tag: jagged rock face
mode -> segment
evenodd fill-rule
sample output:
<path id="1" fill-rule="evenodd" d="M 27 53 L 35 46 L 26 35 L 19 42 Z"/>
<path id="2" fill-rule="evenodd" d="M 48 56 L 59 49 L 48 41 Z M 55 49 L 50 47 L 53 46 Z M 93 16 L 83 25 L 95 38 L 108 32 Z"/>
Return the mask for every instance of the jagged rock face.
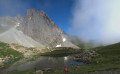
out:
<path id="1" fill-rule="evenodd" d="M 56 24 L 55 23 L 55 22 L 50 19 L 47 14 L 42 11 L 35 11 L 35 9 L 31 9 L 33 10 L 28 10 L 26 15 L 23 19 L 20 15 L 18 15 L 14 18 L 9 17 L 8 19 L 8 17 L 6 18 L 2 18 L 2 20 L 1 19 L 0 17 L 0 24 L 3 23 L 1 24 L 5 23 L 10 26 L 7 26 L 7 30 L 6 28 L 5 31 L 2 30 L 0 36 L 0 40 L 4 42 L 12 43 L 16 43 L 24 46 L 31 47 L 68 47 L 79 48 L 73 44 L 69 41 L 67 39 L 65 32 Z M 3 37 L 6 36 L 10 36 L 10 34 L 8 33 L 10 33 L 13 35 L 7 39 L 9 37 Z M 6 23 L 6 22 L 10 22 L 11 23 Z M 5 32 L 6 31 L 10 31 L 10 32 Z M 1 22 L 3 20 L 5 21 L 3 22 Z M 12 40 L 9 40 L 10 38 Z M 3 19 L 7 19 L 5 20 Z"/>
<path id="2" fill-rule="evenodd" d="M 47 46 L 51 46 L 55 47 L 56 45 L 61 43 L 62 41 L 62 34 L 66 34 L 59 28 L 60 27 L 53 22 L 55 21 L 53 21 L 49 18 L 47 14 L 42 11 L 35 11 L 33 8 L 32 10 L 28 10 L 27 13 L 27 14 L 24 19 L 24 22 L 22 22 L 20 27 L 21 27 L 20 29 L 27 35 L 34 39 L 35 41 L 40 42 L 44 45 Z"/>

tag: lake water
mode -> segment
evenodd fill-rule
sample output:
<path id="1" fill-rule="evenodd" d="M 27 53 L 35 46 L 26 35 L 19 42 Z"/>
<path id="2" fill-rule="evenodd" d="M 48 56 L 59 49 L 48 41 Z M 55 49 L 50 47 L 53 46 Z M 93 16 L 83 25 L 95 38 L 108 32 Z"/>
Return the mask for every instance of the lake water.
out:
<path id="1" fill-rule="evenodd" d="M 21 71 L 35 69 L 39 69 L 52 68 L 61 67 L 68 66 L 79 65 L 81 65 L 79 64 L 84 65 L 84 63 L 80 62 L 73 61 L 74 56 L 59 57 L 45 57 L 42 56 L 38 57 L 31 58 L 31 56 L 29 59 L 27 58 L 28 59 L 24 58 L 15 63 L 4 71 L 5 72 L 7 73 L 8 72 L 16 70 Z"/>

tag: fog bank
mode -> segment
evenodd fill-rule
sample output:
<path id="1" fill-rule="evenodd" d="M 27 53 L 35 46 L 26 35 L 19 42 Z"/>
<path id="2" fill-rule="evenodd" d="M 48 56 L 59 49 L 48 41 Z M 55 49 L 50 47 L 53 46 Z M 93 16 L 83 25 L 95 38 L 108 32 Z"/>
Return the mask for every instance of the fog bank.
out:
<path id="1" fill-rule="evenodd" d="M 78 36 L 82 38 L 84 38 L 84 40 L 94 40 L 99 41 L 105 44 L 111 44 L 115 43 L 120 42 L 120 0 L 76 0 L 76 3 L 75 3 L 73 8 L 72 11 L 73 16 L 72 21 L 72 27 L 69 29 L 70 33 Z"/>

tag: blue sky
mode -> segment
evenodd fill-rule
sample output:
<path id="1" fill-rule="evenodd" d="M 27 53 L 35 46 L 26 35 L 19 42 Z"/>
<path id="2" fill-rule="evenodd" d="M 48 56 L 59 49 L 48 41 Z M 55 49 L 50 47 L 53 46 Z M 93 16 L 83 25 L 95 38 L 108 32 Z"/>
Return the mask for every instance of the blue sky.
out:
<path id="1" fill-rule="evenodd" d="M 50 18 L 64 31 L 69 34 L 75 35 L 81 38 L 83 38 L 83 40 L 94 40 L 102 42 L 106 44 L 110 44 L 118 42 L 120 42 L 120 5 L 120 0 L 0 0 L 0 17 L 5 16 L 9 16 L 13 17 L 17 15 L 15 14 L 19 14 L 23 16 L 24 17 L 28 8 L 29 9 L 35 8 L 38 12 L 38 10 L 42 10 L 47 13 Z"/>
<path id="2" fill-rule="evenodd" d="M 47 13 L 50 18 L 58 25 L 67 33 L 68 33 L 68 30 L 71 25 L 70 23 L 70 19 L 72 16 L 72 9 L 73 5 L 75 2 L 75 0 L 0 0 L 0 16 L 9 16 L 13 17 L 17 15 L 15 14 L 19 14 L 24 17 L 26 14 L 27 9 L 30 9 L 35 8 L 37 11 L 42 10 Z"/>

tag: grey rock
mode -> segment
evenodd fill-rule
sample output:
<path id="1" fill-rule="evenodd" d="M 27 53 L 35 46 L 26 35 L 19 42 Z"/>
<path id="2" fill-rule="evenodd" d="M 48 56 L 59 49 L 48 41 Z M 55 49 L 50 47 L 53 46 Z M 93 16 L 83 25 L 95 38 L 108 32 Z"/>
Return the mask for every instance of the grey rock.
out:
<path id="1" fill-rule="evenodd" d="M 38 70 L 34 73 L 37 74 L 43 74 L 43 71 L 42 70 Z"/>
<path id="2" fill-rule="evenodd" d="M 15 43 L 25 46 L 32 47 L 30 46 L 39 47 L 54 47 L 58 46 L 65 47 L 69 47 L 78 48 L 77 46 L 73 44 L 67 39 L 66 34 L 56 23 L 55 25 L 55 22 L 49 18 L 47 14 L 41 10 L 39 11 L 35 11 L 35 9 L 31 9 L 33 10 L 28 10 L 26 16 L 24 18 L 19 15 L 18 15 L 15 17 L 14 18 L 10 17 L 4 17 L 0 18 L 0 39 L 1 41 L 9 43 Z M 7 25 L 7 27 L 3 26 L 4 25 L 2 24 Z M 8 36 L 6 37 L 4 39 L 4 36 Z M 12 34 L 11 38 L 10 35 L 10 34 Z M 2 25 L 3 27 L 1 28 Z M 9 31 L 11 32 L 8 32 Z M 13 31 L 15 32 L 12 32 Z M 12 39 L 12 42 L 11 41 Z"/>
<path id="3" fill-rule="evenodd" d="M 57 45 L 61 45 L 63 47 L 72 47 L 70 46 L 75 47 L 77 48 L 77 46 L 76 46 L 70 42 L 66 40 L 64 44 L 63 40 L 63 36 L 64 38 L 66 34 L 65 33 L 56 23 L 55 25 L 55 22 L 50 19 L 46 13 L 41 10 L 39 11 L 35 11 L 35 9 L 31 9 L 33 10 L 29 10 L 28 9 L 27 14 L 24 19 L 24 20 L 20 26 L 19 29 L 23 31 L 25 35 L 28 35 L 29 36 L 36 41 L 41 43 L 42 44 L 47 47 L 56 47 Z"/>
<path id="4" fill-rule="evenodd" d="M 93 50 L 84 50 L 84 51 L 79 54 L 80 55 L 75 56 L 74 60 L 86 63 L 87 64 L 91 62 L 92 58 L 98 56 L 99 54 Z"/>

